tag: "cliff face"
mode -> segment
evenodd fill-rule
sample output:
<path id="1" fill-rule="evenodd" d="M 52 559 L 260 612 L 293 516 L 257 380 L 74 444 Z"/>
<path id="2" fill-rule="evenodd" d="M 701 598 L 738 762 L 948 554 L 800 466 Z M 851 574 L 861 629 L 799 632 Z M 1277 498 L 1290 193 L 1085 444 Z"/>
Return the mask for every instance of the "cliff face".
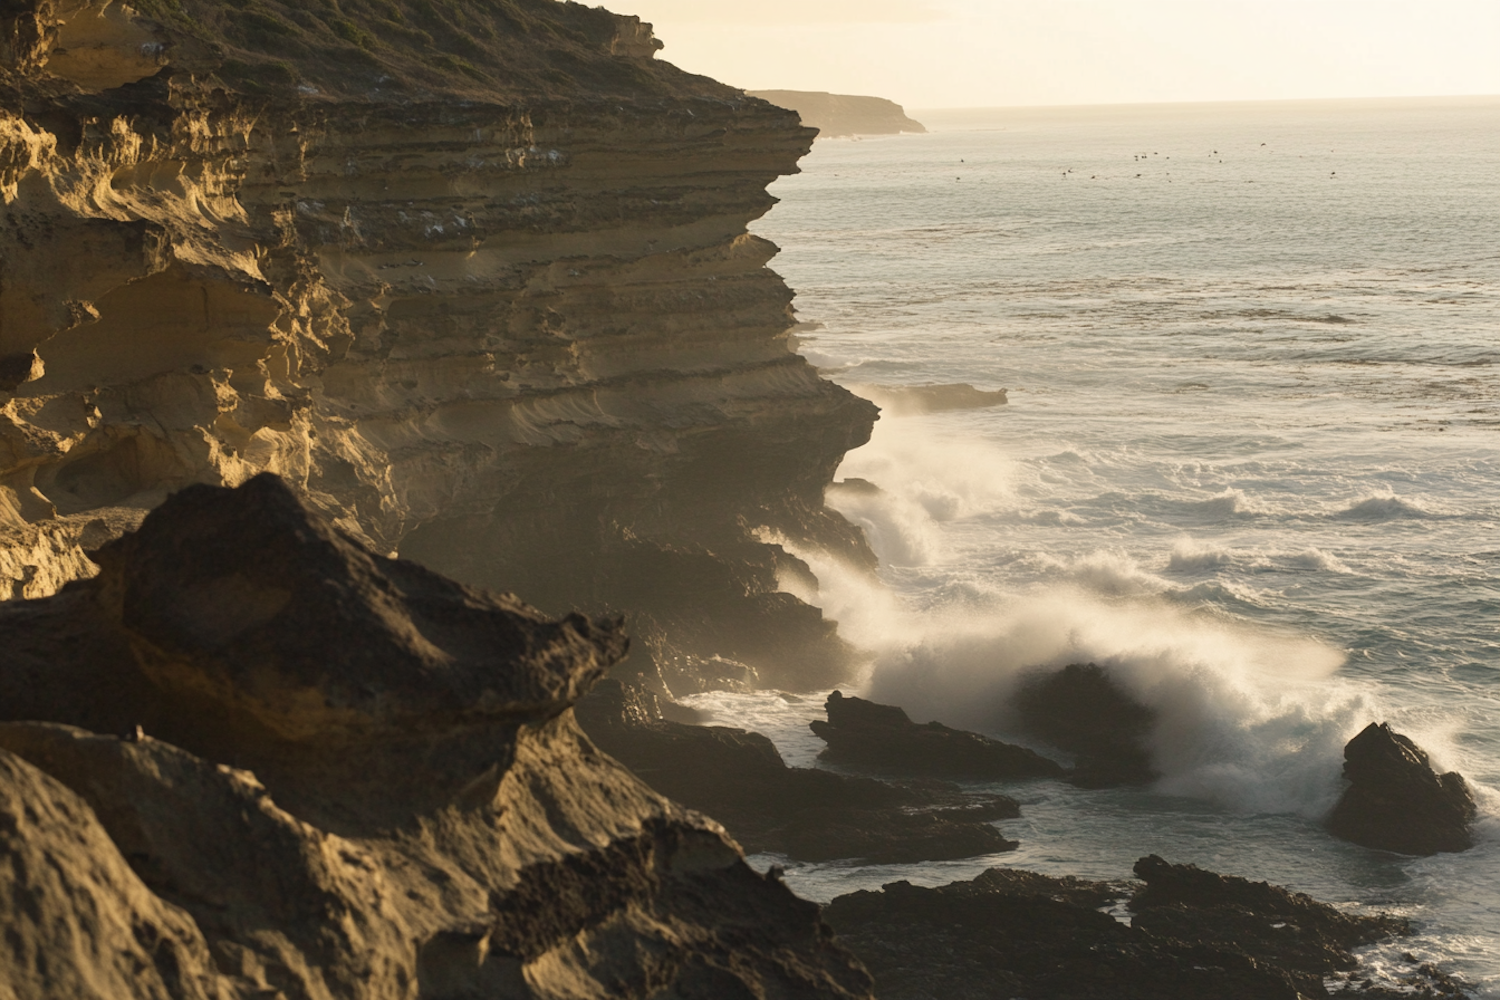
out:
<path id="1" fill-rule="evenodd" d="M 788 90 L 748 91 L 746 94 L 797 111 L 803 124 L 818 129 L 823 137 L 925 133 L 926 127 L 907 116 L 901 106 L 887 99 L 874 97 Z"/>
<path id="2" fill-rule="evenodd" d="M 170 492 L 191 483 L 235 485 L 262 471 L 276 471 L 348 533 L 472 583 L 518 591 L 545 608 L 625 611 L 647 671 L 717 654 L 748 663 L 773 683 L 813 687 L 847 671 L 852 654 L 818 612 L 779 590 L 778 575 L 807 573 L 774 540 L 815 543 L 863 564 L 871 559 L 857 531 L 822 505 L 822 492 L 844 452 L 867 439 L 874 408 L 825 381 L 787 347 L 791 292 L 765 265 L 776 249 L 744 228 L 773 204 L 764 187 L 808 150 L 811 134 L 788 112 L 655 61 L 649 26 L 594 9 L 542 0 L 500 0 L 488 5 L 347 2 L 308 10 L 266 0 L 233 7 L 206 0 L 125 5 L 21 0 L 0 12 L 0 198 L 0 597 L 39 597 L 92 570 L 81 552 L 121 533 Z"/>
<path id="3" fill-rule="evenodd" d="M 486 593 L 370 551 L 308 510 L 278 478 L 264 474 L 233 490 L 196 485 L 173 496 L 135 531 L 99 550 L 100 574 L 48 598 L 0 605 L 0 997 L 192 1000 L 400 1000 L 784 997 L 829 1000 L 869 997 L 869 978 L 819 922 L 817 907 L 750 869 L 714 822 L 664 800 L 583 737 L 570 707 L 626 650 L 619 622 L 575 615 L 553 622 L 511 596 Z"/>

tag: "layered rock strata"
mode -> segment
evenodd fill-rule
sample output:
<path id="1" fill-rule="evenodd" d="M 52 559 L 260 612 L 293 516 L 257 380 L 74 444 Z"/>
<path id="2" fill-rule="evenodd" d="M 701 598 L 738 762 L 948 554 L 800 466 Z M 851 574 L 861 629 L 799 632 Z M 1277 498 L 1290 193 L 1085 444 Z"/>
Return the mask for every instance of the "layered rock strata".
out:
<path id="1" fill-rule="evenodd" d="M 336 1000 L 490 997 L 869 997 L 868 977 L 820 924 L 816 907 L 747 866 L 717 823 L 666 801 L 591 744 L 578 728 L 570 706 L 627 648 L 617 620 L 549 619 L 510 596 L 488 593 L 372 552 L 306 508 L 277 478 L 262 474 L 236 490 L 194 485 L 170 498 L 135 531 L 100 550 L 100 574 L 48 598 L 0 605 L 0 924 L 0 996 Z"/>
<path id="2" fill-rule="evenodd" d="M 1327 821 L 1328 830 L 1337 836 L 1368 847 L 1414 855 L 1464 851 L 1473 845 L 1471 825 L 1478 815 L 1477 805 L 1465 779 L 1458 772 L 1436 773 L 1426 752 L 1387 724 L 1372 723 L 1346 744 L 1343 776 L 1349 783 Z"/>
<path id="3" fill-rule="evenodd" d="M 779 853 L 798 860 L 862 859 L 874 863 L 907 863 L 979 856 L 1014 850 L 1019 844 L 1006 838 L 991 822 L 1020 815 L 1018 803 L 1007 796 L 969 794 L 943 781 L 883 781 L 817 769 L 787 767 L 771 740 L 760 734 L 728 727 L 687 725 L 661 718 L 650 693 L 607 679 L 577 707 L 580 723 L 595 742 L 666 796 L 718 818 L 748 851 Z"/>
<path id="4" fill-rule="evenodd" d="M 823 491 L 844 452 L 867 439 L 875 408 L 826 381 L 788 347 L 791 292 L 766 265 L 776 248 L 745 229 L 774 203 L 765 187 L 807 151 L 813 134 L 786 111 L 652 58 L 659 45 L 637 19 L 552 0 L 459 4 L 422 0 L 314 5 L 143 0 L 140 5 L 18 0 L 0 13 L 0 598 L 42 596 L 92 571 L 82 552 L 131 527 L 170 491 L 192 483 L 235 485 L 264 470 L 279 474 L 350 534 L 477 585 L 519 590 L 545 608 L 628 612 L 642 655 L 730 658 L 787 687 L 832 683 L 854 659 L 818 611 L 781 590 L 779 579 L 808 573 L 776 540 L 815 544 L 865 566 L 873 561 L 858 532 L 823 505 Z"/>
<path id="5" fill-rule="evenodd" d="M 1276 887 L 1166 862 L 1153 855 L 1138 862 L 1134 870 L 1145 886 L 1056 878 L 1025 871 L 993 868 L 973 880 L 927 889 L 902 881 L 836 898 L 824 911 L 828 920 L 875 974 L 877 994 L 886 1000 L 914 1000 L 944 997 L 984 1000 L 1022 996 L 1064 998 L 1242 998 L 1246 1000 L 1293 1000 L 1330 995 L 1324 981 L 1360 966 L 1351 948 L 1410 932 L 1404 920 L 1354 915 Z M 1399 984 L 1381 988 L 1359 973 L 1343 985 L 1338 995 L 1438 997 L 1462 994 L 1457 984 L 1437 970 L 1414 965 Z M 1132 918 L 1128 925 L 1112 916 L 1126 899 Z"/>
<path id="6" fill-rule="evenodd" d="M 1029 749 L 931 722 L 921 725 L 913 723 L 902 708 L 870 702 L 835 690 L 824 703 L 828 721 L 813 720 L 810 729 L 828 745 L 819 756 L 833 763 L 877 773 L 915 775 L 947 779 L 1012 780 L 1043 777 L 1062 778 L 1066 772 L 1061 765 Z"/>

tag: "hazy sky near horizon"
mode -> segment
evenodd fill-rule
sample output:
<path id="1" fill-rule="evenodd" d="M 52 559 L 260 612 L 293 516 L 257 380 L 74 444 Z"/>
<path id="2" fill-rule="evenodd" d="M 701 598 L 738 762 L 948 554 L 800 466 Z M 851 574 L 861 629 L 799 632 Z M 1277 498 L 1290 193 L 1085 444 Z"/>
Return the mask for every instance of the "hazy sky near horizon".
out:
<path id="1" fill-rule="evenodd" d="M 884 96 L 911 108 L 1357 97 L 1500 94 L 1500 0 L 603 0 L 606 7 L 653 23 L 666 48 L 658 57 L 747 89 L 789 88 Z"/>

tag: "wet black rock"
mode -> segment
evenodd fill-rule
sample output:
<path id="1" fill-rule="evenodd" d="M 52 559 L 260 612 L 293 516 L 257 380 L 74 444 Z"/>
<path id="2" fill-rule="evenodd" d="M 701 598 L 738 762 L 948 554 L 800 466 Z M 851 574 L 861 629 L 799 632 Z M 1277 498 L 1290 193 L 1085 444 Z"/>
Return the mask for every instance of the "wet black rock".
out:
<path id="1" fill-rule="evenodd" d="M 763 735 L 727 727 L 688 725 L 659 718 L 651 695 L 637 687 L 606 679 L 575 708 L 578 719 L 599 748 L 624 763 L 658 792 L 720 821 L 748 852 L 776 852 L 806 862 L 859 857 L 875 863 L 903 863 L 971 857 L 1013 850 L 1018 844 L 1005 838 L 990 822 L 1020 815 L 1016 801 L 1001 795 L 968 795 L 955 785 L 935 780 L 888 782 L 816 769 L 787 767 L 772 742 Z"/>
<path id="2" fill-rule="evenodd" d="M 1029 678 L 1015 695 L 1013 703 L 1023 730 L 1077 756 L 1076 764 L 1070 780 L 1079 787 L 1092 788 L 1146 784 L 1160 776 L 1151 765 L 1147 740 L 1155 721 L 1155 713 L 1123 692 L 1102 667 L 1092 663 L 1069 665 L 1058 671 Z"/>
<path id="3" fill-rule="evenodd" d="M 1343 775 L 1350 782 L 1326 823 L 1333 835 L 1372 848 L 1416 855 L 1461 851 L 1473 846 L 1470 825 L 1477 815 L 1476 803 L 1463 777 L 1455 771 L 1437 775 L 1426 753 L 1408 738 L 1392 730 L 1387 723 L 1371 724 L 1346 744 Z"/>
<path id="4" fill-rule="evenodd" d="M 875 703 L 833 691 L 825 703 L 828 721 L 816 720 L 810 723 L 811 730 L 828 744 L 821 757 L 841 765 L 891 775 L 914 775 L 950 779 L 1005 780 L 1064 776 L 1063 766 L 1028 749 L 935 723 L 915 724 L 900 707 Z"/>
<path id="5" fill-rule="evenodd" d="M 1153 854 L 1136 862 L 1133 873 L 1147 884 L 1132 897 L 1133 926 L 1157 936 L 1201 944 L 1233 942 L 1247 954 L 1280 967 L 1325 975 L 1358 967 L 1352 948 L 1411 932 L 1408 922 L 1394 917 L 1349 915 L 1306 895 L 1266 883 L 1213 873 L 1189 864 L 1174 865 Z"/>
<path id="6" fill-rule="evenodd" d="M 824 910 L 824 917 L 876 977 L 876 994 L 884 1000 L 983 1000 L 1018 997 L 1192 1000 L 1290 1000 L 1327 995 L 1323 977 L 1358 965 L 1347 948 L 1408 931 L 1404 921 L 1345 915 L 1332 907 L 1271 886 L 1168 863 L 1154 856 L 1139 861 L 1136 871 L 1149 881 L 1129 904 L 1136 914 L 1130 926 L 1100 910 L 1129 898 L 1132 886 L 995 868 L 970 881 L 923 889 L 903 881 L 837 898 Z M 1417 988 L 1416 996 L 1437 996 L 1430 988 Z"/>

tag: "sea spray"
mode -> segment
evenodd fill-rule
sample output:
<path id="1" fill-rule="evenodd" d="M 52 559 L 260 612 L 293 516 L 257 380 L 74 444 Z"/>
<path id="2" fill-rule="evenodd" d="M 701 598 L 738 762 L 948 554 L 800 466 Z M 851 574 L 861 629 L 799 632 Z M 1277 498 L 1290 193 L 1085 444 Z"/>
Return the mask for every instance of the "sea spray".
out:
<path id="1" fill-rule="evenodd" d="M 1153 710 L 1156 720 L 1149 744 L 1161 793 L 1198 798 L 1231 810 L 1321 815 L 1336 798 L 1341 748 L 1349 735 L 1381 712 L 1368 694 L 1333 677 L 1344 654 L 1311 638 L 1278 635 L 1207 611 L 1190 611 L 1156 598 L 1108 598 L 1079 587 L 1055 587 L 1023 595 L 914 610 L 894 605 L 890 594 L 875 595 L 869 582 L 811 556 L 831 617 L 839 617 L 843 634 L 875 654 L 865 693 L 870 699 L 903 706 L 912 716 L 1016 739 L 1019 730 L 1009 702 L 1028 676 L 1079 662 L 1097 662 L 1131 698 Z"/>
<path id="2" fill-rule="evenodd" d="M 902 705 L 912 716 L 1014 737 L 1018 729 L 1009 701 L 1026 677 L 1079 662 L 1097 662 L 1124 691 L 1156 714 L 1150 749 L 1162 793 L 1198 798 L 1233 810 L 1320 815 L 1335 799 L 1342 743 L 1379 710 L 1367 694 L 1331 678 L 1344 661 L 1344 653 L 1314 638 L 1283 634 L 1232 618 L 1217 604 L 1193 599 L 1207 586 L 1217 598 L 1232 588 L 1248 600 L 1247 588 L 1222 583 L 1190 584 L 1177 590 L 1189 606 L 1163 598 L 1175 585 L 1120 550 L 1098 549 L 1072 556 L 1032 555 L 1041 575 L 1059 581 L 1012 595 L 970 586 L 961 596 L 949 592 L 916 608 L 877 583 L 820 553 L 799 552 L 820 581 L 817 595 L 804 595 L 840 623 L 842 635 L 873 654 L 866 692 L 873 699 Z M 849 455 L 840 473 L 860 486 L 831 489 L 828 501 L 862 526 L 887 567 L 926 566 L 938 561 L 947 523 L 989 514 L 1015 502 L 1017 465 L 999 446 L 983 442 L 934 439 L 928 420 L 896 417 L 883 419 L 869 445 Z M 1174 545 L 1165 571 L 1185 575 L 1214 570 L 1235 561 L 1229 550 L 1182 537 Z M 1223 514 L 1254 507 L 1235 490 L 1206 501 Z M 942 506 L 921 502 L 930 497 L 948 498 Z"/>
<path id="3" fill-rule="evenodd" d="M 789 869 L 788 881 L 819 899 L 901 878 L 932 885 L 998 864 L 1116 879 L 1145 851 L 1291 886 L 1324 898 L 1402 910 L 1420 926 L 1403 951 L 1467 976 L 1478 996 L 1500 996 L 1500 844 L 1492 786 L 1500 785 L 1500 367 L 1494 364 L 1500 297 L 1500 101 L 1467 101 L 1012 110 L 949 132 L 929 113 L 933 135 L 818 145 L 798 176 L 776 184 L 781 204 L 754 228 L 783 248 L 776 267 L 798 291 L 799 350 L 843 384 L 1007 386 L 1009 405 L 902 417 L 887 409 L 871 443 L 840 472 L 880 487 L 855 506 L 829 495 L 888 554 L 879 594 L 868 576 L 808 559 L 820 581 L 815 600 L 871 653 L 867 688 L 926 716 L 1007 735 L 1006 697 L 1024 670 L 1072 658 L 1097 662 L 1161 712 L 1152 751 L 1177 760 L 1152 787 L 1086 791 L 1047 781 L 1000 789 L 1023 799 L 1023 817 L 1003 825 L 1020 850 L 962 866 Z M 1341 843 L 1323 831 L 1318 807 L 1340 788 L 1341 741 L 1383 719 L 1467 777 L 1481 805 L 1475 848 L 1417 861 Z M 817 754 L 806 728 L 822 700 L 766 697 L 762 716 L 801 761 Z M 967 493 L 946 478 L 953 466 L 969 474 L 1003 470 L 993 487 Z M 1132 155 L 1146 136 L 1162 157 L 1144 177 Z M 729 725 L 754 696 L 715 695 Z M 964 185 L 952 184 L 949 164 L 966 159 Z M 1089 180 L 1060 183 L 1059 163 Z"/>

